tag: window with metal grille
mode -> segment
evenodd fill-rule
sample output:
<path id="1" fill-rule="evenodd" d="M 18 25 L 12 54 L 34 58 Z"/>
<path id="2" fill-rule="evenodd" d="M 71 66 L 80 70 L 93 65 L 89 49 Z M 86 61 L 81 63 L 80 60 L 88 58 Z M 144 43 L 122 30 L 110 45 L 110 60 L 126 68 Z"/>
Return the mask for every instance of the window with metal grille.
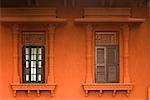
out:
<path id="1" fill-rule="evenodd" d="M 24 83 L 44 83 L 45 81 L 45 49 L 44 45 L 45 41 L 45 36 L 43 32 L 24 32 L 22 36 L 22 78 Z"/>
<path id="2" fill-rule="evenodd" d="M 95 43 L 95 82 L 98 83 L 115 83 L 119 82 L 119 67 L 118 52 L 119 54 L 117 39 L 118 41 L 117 37 L 117 33 L 115 32 L 96 32 Z"/>

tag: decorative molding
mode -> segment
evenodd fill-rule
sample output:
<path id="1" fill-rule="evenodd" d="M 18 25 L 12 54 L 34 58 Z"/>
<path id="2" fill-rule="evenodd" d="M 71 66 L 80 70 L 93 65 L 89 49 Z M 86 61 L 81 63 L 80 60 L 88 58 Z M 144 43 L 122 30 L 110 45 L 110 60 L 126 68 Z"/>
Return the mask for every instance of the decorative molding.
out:
<path id="1" fill-rule="evenodd" d="M 129 96 L 130 93 L 133 88 L 134 84 L 130 83 L 98 83 L 86 84 L 86 83 L 82 85 L 85 92 L 85 96 L 88 96 L 90 90 L 91 91 L 96 91 L 94 90 L 99 91 L 99 96 L 102 96 L 103 92 L 109 90 L 109 91 L 113 91 L 112 94 L 112 96 L 115 96 L 117 92 L 122 91 L 126 91 L 126 96 Z"/>
<path id="2" fill-rule="evenodd" d="M 0 17 L 0 22 L 35 22 L 40 23 L 38 22 L 42 23 L 40 22 L 51 23 L 62 23 L 66 22 L 66 19 L 61 18 L 57 18 L 43 17 L 35 16 L 37 17 Z"/>
<path id="3" fill-rule="evenodd" d="M 85 18 L 96 17 L 105 17 L 103 16 L 108 17 L 113 17 L 111 16 L 120 17 L 130 17 L 131 13 L 130 9 L 131 10 L 130 8 L 84 8 L 84 16 Z"/>
<path id="4" fill-rule="evenodd" d="M 18 73 L 19 69 L 18 67 L 19 59 L 18 61 L 19 57 L 19 53 L 18 49 L 19 45 L 18 47 L 19 43 L 19 40 L 18 42 L 19 39 L 18 40 L 19 31 L 19 25 L 18 24 L 14 24 L 12 25 L 13 39 L 13 73 L 14 71 L 13 76 L 13 83 L 19 83 L 20 81 L 19 74 Z"/>
<path id="5" fill-rule="evenodd" d="M 128 69 L 129 65 L 129 41 L 130 31 L 129 26 L 130 25 L 126 24 L 124 25 L 122 31 L 123 29 L 123 39 L 124 43 L 123 41 L 124 45 L 124 53 L 123 51 L 124 55 L 123 61 L 124 59 L 123 63 L 124 61 L 124 69 L 125 67 L 124 71 L 125 75 L 124 76 L 124 83 L 130 83 L 131 81 L 129 75 L 129 70 L 128 72 L 129 67 Z"/>
<path id="6" fill-rule="evenodd" d="M 100 17 L 102 18 L 76 18 L 74 21 L 78 23 L 141 23 L 145 22 L 145 19 L 143 18 L 118 18 L 108 17 L 110 18 L 104 17 Z"/>
<path id="7" fill-rule="evenodd" d="M 25 84 L 21 83 L 23 84 L 11 84 L 11 87 L 13 91 L 13 95 L 16 96 L 17 91 L 27 91 L 27 96 L 30 96 L 30 92 L 33 91 L 37 91 L 37 96 L 40 96 L 40 92 L 43 91 L 50 91 L 52 97 L 54 94 L 54 89 L 56 88 L 56 84 Z"/>
<path id="8" fill-rule="evenodd" d="M 92 59 L 93 59 L 92 55 L 93 43 L 93 29 L 92 25 L 88 24 L 87 26 L 86 24 L 86 49 L 87 47 L 86 52 L 86 83 L 93 83 L 92 74 L 92 67 L 94 67 L 92 63 Z"/>
<path id="9" fill-rule="evenodd" d="M 78 23 L 140 23 L 145 22 L 145 19 L 143 18 L 132 18 L 131 15 L 130 8 L 84 8 L 83 10 L 84 14 L 83 12 L 83 18 L 76 18 L 74 21 Z"/>
<path id="10" fill-rule="evenodd" d="M 43 22 L 50 23 L 48 22 L 55 23 L 61 23 L 66 21 L 66 19 L 61 18 L 57 18 L 56 8 L 37 8 L 31 7 L 33 8 L 2 8 L 0 9 L 1 11 L 0 21 L 3 22 Z"/>
<path id="11" fill-rule="evenodd" d="M 47 26 L 48 30 L 48 37 L 49 35 L 48 39 L 49 37 L 48 42 L 48 47 L 49 51 L 48 52 L 49 58 L 48 62 L 49 60 L 49 66 L 48 70 L 49 68 L 48 82 L 49 83 L 54 83 L 54 38 L 56 27 L 53 25 L 49 25 Z"/>
<path id="12" fill-rule="evenodd" d="M 33 8 L 1 8 L 1 16 L 4 17 L 10 17 L 14 16 L 18 17 L 16 16 L 21 17 L 25 17 L 25 16 L 29 17 L 30 15 L 30 17 L 37 16 L 45 16 L 52 17 L 56 18 L 56 8 L 39 8 L 35 7 L 37 8 L 31 7 Z"/>

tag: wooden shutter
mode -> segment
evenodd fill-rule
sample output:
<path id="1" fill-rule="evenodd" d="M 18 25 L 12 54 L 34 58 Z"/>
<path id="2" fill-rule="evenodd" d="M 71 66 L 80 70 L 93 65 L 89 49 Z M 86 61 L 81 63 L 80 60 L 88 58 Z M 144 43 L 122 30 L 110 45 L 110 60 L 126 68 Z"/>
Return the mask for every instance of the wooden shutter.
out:
<path id="1" fill-rule="evenodd" d="M 95 50 L 96 54 L 95 56 L 96 62 L 95 63 L 95 67 L 96 71 L 95 69 L 96 73 L 95 71 L 96 77 L 96 83 L 99 83 L 106 82 L 106 66 L 105 61 L 106 57 L 105 56 L 106 48 L 104 47 L 96 47 L 96 52 Z"/>
<path id="2" fill-rule="evenodd" d="M 106 60 L 107 74 L 107 81 L 110 82 L 118 82 L 118 76 L 119 78 L 118 71 L 118 47 L 115 45 L 109 45 L 111 46 L 107 46 L 106 53 Z"/>

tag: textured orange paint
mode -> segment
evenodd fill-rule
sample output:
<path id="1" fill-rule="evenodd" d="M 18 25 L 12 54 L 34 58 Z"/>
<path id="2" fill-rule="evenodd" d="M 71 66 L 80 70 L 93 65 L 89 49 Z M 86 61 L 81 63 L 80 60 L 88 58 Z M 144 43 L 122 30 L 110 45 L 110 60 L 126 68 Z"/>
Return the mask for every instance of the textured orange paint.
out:
<path id="1" fill-rule="evenodd" d="M 139 26 L 135 25 L 131 25 L 131 31 L 129 39 L 129 72 L 131 80 L 134 84 L 134 88 L 129 97 L 126 97 L 123 92 L 119 92 L 116 97 L 112 97 L 112 92 L 110 91 L 104 93 L 100 98 L 95 91 L 89 93 L 91 94 L 87 97 L 84 96 L 84 92 L 82 88 L 81 84 L 85 82 L 86 68 L 86 45 L 85 28 L 81 25 L 76 25 L 72 20 L 81 16 L 82 10 L 81 8 L 64 8 L 58 7 L 58 17 L 62 17 L 67 19 L 67 23 L 56 28 L 55 38 L 54 45 L 54 71 L 55 81 L 57 84 L 54 97 L 51 97 L 48 92 L 43 91 L 39 97 L 37 97 L 33 90 L 29 98 L 24 91 L 18 92 L 16 97 L 13 97 L 12 91 L 10 87 L 10 83 L 12 83 L 13 67 L 13 58 L 12 56 L 13 52 L 12 48 L 13 48 L 12 34 L 11 25 L 2 23 L 2 26 L 0 34 L 0 41 L 1 45 L 0 50 L 1 56 L 0 62 L 1 86 L 0 100 L 50 100 L 48 99 L 55 100 L 110 100 L 146 100 L 147 98 L 148 77 L 149 73 L 148 74 L 149 67 L 148 62 L 148 50 L 149 42 L 148 44 L 149 37 L 147 29 L 147 23 L 145 22 Z M 137 17 L 145 17 L 145 9 L 137 8 L 133 8 L 132 12 L 132 16 Z M 37 29 L 40 30 L 40 28 Z M 32 24 L 31 27 L 32 29 Z"/>

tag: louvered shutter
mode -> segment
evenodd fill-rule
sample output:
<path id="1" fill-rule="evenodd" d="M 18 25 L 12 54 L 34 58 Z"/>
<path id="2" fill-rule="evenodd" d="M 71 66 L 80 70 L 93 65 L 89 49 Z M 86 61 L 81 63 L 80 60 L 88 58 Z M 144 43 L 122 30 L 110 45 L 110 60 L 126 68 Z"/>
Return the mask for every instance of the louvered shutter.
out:
<path id="1" fill-rule="evenodd" d="M 105 56 L 106 48 L 104 47 L 96 47 L 96 52 L 95 50 L 96 53 L 95 58 L 96 56 L 95 60 L 96 58 L 95 67 L 96 71 L 95 69 L 96 73 L 95 71 L 96 76 L 96 83 L 99 83 L 106 82 L 106 68 L 105 61 L 106 57 Z"/>
<path id="2" fill-rule="evenodd" d="M 107 45 L 106 54 L 106 60 L 107 74 L 107 81 L 110 82 L 118 82 L 118 75 L 119 77 L 118 72 L 119 71 L 118 68 L 119 68 L 118 65 L 118 47 L 116 45 L 112 46 L 114 45 L 110 46 L 112 45 L 108 46 Z"/>

